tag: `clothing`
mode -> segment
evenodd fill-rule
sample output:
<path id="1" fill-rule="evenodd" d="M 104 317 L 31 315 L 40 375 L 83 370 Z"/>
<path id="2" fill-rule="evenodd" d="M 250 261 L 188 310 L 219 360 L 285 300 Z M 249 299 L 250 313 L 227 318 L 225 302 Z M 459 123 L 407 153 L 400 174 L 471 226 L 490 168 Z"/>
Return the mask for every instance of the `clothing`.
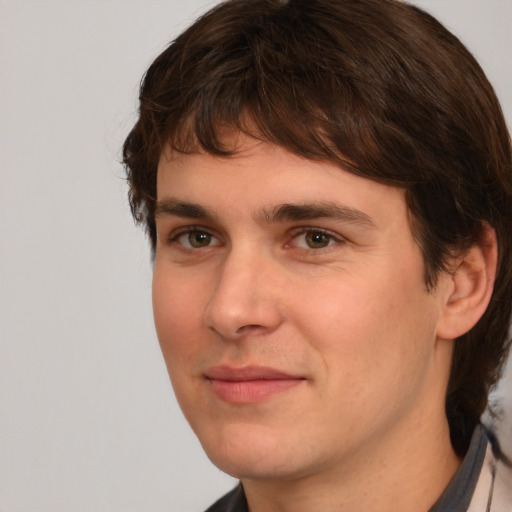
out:
<path id="1" fill-rule="evenodd" d="M 500 456 L 492 435 L 480 424 L 475 430 L 467 453 L 459 469 L 450 482 L 448 486 L 429 512 L 512 512 L 512 468 L 505 463 L 505 458 Z M 240 483 L 236 488 L 224 496 L 209 508 L 206 512 L 249 512 L 247 503 L 242 485 Z"/>
<path id="2" fill-rule="evenodd" d="M 499 455 L 499 451 L 492 435 L 480 424 L 475 430 L 467 453 L 458 471 L 454 476 L 446 489 L 429 512 L 512 512 L 512 469 L 505 464 L 505 458 Z"/>
<path id="3" fill-rule="evenodd" d="M 243 488 L 240 483 L 237 487 L 225 495 L 216 502 L 210 507 L 208 508 L 206 512 L 248 512 L 248 507 Z"/>

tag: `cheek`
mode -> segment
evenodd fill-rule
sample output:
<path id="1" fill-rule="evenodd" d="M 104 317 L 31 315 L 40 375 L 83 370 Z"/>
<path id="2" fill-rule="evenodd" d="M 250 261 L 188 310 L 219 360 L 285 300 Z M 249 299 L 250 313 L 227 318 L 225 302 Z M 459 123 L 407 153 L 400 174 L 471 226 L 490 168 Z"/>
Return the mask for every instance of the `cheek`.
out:
<path id="1" fill-rule="evenodd" d="M 177 367 L 189 359 L 197 348 L 199 337 L 196 332 L 201 321 L 201 299 L 195 290 L 194 294 L 189 291 L 195 287 L 185 286 L 177 278 L 167 276 L 155 268 L 153 279 L 153 309 L 155 325 L 160 345 L 168 367 Z"/>
<path id="2" fill-rule="evenodd" d="M 294 301 L 295 321 L 320 357 L 328 373 L 340 379 L 349 380 L 355 388 L 365 389 L 366 383 L 379 378 L 391 382 L 414 366 L 427 359 L 435 338 L 435 309 L 430 298 L 424 288 L 420 272 L 404 271 L 382 272 L 373 279 L 356 275 L 346 276 L 336 284 L 333 280 L 323 286 L 309 291 L 307 301 Z"/>

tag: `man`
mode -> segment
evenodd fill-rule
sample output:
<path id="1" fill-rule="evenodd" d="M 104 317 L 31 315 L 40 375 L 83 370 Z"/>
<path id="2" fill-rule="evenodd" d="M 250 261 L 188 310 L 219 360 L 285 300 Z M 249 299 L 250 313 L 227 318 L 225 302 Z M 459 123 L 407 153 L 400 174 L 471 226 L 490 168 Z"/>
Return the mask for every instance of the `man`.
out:
<path id="1" fill-rule="evenodd" d="M 510 139 L 496 97 L 478 64 L 460 42 L 424 11 L 396 0 L 231 0 L 213 9 L 177 38 L 150 66 L 140 90 L 140 118 L 124 144 L 133 216 L 147 227 L 154 253 L 153 299 L 156 328 L 178 402 L 209 457 L 220 469 L 240 479 L 240 485 L 211 507 L 210 511 L 512 511 L 508 463 L 494 439 L 478 422 L 509 347 L 507 334 L 512 304 L 512 171 Z"/>

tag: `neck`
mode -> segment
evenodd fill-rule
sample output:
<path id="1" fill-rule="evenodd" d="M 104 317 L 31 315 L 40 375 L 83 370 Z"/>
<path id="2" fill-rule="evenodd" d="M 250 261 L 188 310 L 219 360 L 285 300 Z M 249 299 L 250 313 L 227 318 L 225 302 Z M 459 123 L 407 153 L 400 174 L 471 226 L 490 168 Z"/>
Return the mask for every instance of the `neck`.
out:
<path id="1" fill-rule="evenodd" d="M 381 435 L 378 439 L 370 440 L 364 450 L 354 454 L 347 454 L 336 466 L 308 475 L 282 481 L 242 480 L 251 512 L 368 512 L 427 512 L 442 493 L 461 464 L 451 446 L 448 423 L 443 413 L 436 423 L 431 416 L 426 421 L 416 421 L 405 429 L 394 429 Z"/>

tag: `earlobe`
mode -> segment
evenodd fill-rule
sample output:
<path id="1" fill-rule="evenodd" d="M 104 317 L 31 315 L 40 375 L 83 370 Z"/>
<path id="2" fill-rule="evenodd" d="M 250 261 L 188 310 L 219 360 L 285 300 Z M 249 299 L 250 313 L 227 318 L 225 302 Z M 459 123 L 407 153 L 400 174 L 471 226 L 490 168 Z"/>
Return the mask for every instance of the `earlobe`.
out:
<path id="1" fill-rule="evenodd" d="M 495 230 L 485 223 L 481 239 L 462 255 L 454 259 L 451 272 L 445 276 L 448 282 L 437 331 L 438 337 L 444 339 L 455 339 L 469 331 L 483 315 L 490 301 L 495 279 L 497 264 L 497 244 Z"/>

